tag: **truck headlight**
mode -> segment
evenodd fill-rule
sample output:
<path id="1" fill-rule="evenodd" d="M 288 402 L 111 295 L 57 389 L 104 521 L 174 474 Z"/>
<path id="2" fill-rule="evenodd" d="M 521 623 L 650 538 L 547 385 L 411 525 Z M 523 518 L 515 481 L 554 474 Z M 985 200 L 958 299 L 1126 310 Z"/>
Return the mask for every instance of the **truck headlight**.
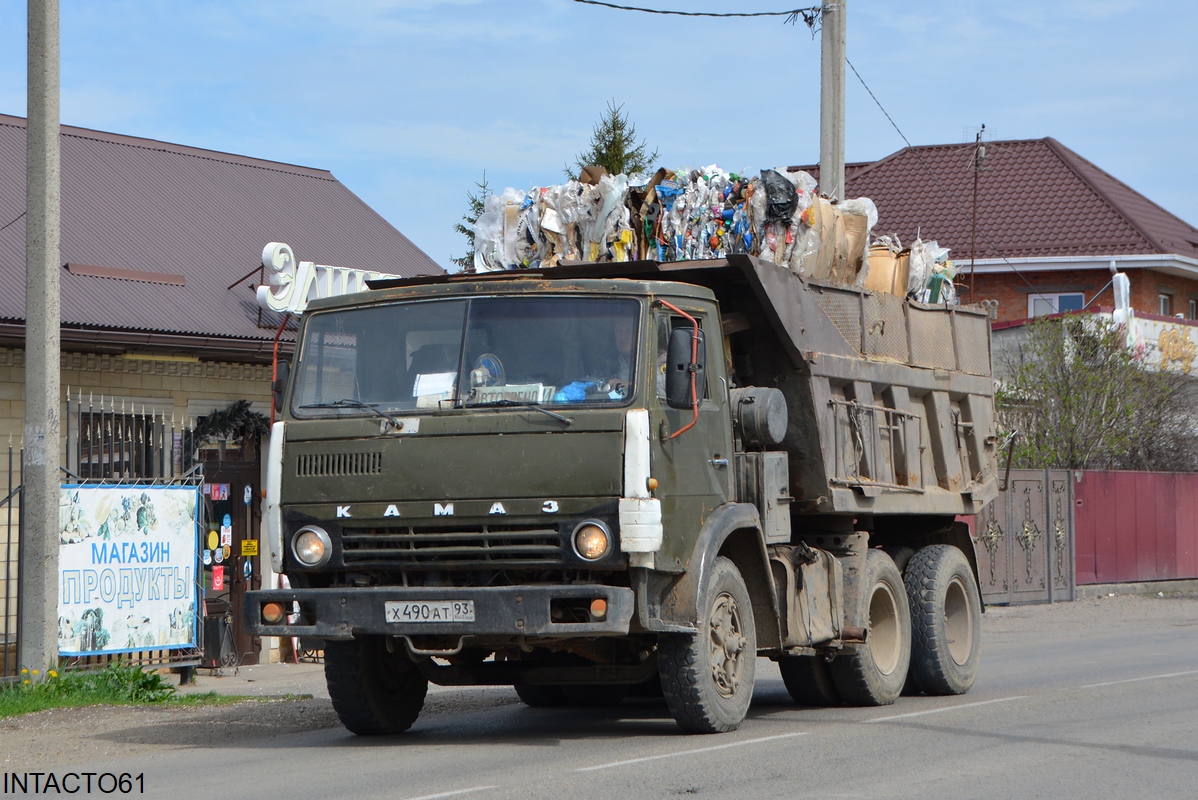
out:
<path id="1" fill-rule="evenodd" d="M 575 529 L 572 536 L 573 549 L 578 556 L 587 561 L 596 561 L 605 556 L 611 548 L 611 535 L 606 525 L 600 521 L 588 520 L 578 525 Z"/>
<path id="2" fill-rule="evenodd" d="M 332 551 L 331 539 L 326 531 L 319 527 L 310 525 L 300 529 L 293 538 L 291 547 L 293 554 L 299 563 L 306 567 L 314 568 L 322 566 L 329 561 Z"/>

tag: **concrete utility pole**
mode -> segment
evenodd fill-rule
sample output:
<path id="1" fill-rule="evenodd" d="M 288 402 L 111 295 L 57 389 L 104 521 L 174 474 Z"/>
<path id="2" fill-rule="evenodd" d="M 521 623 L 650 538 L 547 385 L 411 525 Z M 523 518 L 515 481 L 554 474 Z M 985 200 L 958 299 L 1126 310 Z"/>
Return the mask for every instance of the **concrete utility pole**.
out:
<path id="1" fill-rule="evenodd" d="M 819 186 L 822 194 L 838 200 L 844 200 L 845 168 L 844 146 L 846 35 L 846 0 L 823 3 L 821 10 L 821 94 Z"/>
<path id="2" fill-rule="evenodd" d="M 28 0 L 27 198 L 26 219 L 26 305 L 23 509 L 24 528 L 21 538 L 19 665 L 39 671 L 42 678 L 47 668 L 57 666 L 57 614 L 59 529 L 60 361 L 60 147 L 59 94 L 59 0 Z"/>

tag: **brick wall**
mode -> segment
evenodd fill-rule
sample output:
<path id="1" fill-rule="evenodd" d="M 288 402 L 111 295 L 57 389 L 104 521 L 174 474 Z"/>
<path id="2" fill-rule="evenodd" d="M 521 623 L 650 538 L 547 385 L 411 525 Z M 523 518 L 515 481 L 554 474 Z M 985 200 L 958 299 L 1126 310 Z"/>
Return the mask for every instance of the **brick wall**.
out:
<path id="1" fill-rule="evenodd" d="M 1022 277 L 1009 274 L 979 274 L 974 277 L 974 291 L 972 295 L 968 290 L 970 279 L 967 265 L 956 281 L 959 288 L 962 302 L 979 302 L 989 299 L 998 300 L 998 321 L 1012 321 L 1026 318 L 1028 314 L 1028 295 L 1034 292 L 1048 293 L 1083 292 L 1087 304 L 1093 300 L 1095 293 L 1103 289 L 1091 306 L 1114 307 L 1114 297 L 1111 288 L 1104 288 L 1112 277 L 1108 270 L 1080 270 L 1037 272 L 1021 270 Z M 1131 301 L 1133 309 L 1142 314 L 1158 314 L 1158 293 L 1168 292 L 1174 295 L 1173 312 L 1189 314 L 1188 300 L 1198 300 L 1198 281 L 1179 277 L 1147 269 L 1135 269 L 1127 272 L 1131 286 Z"/>
<path id="2" fill-rule="evenodd" d="M 256 409 L 268 414 L 270 399 L 271 365 L 126 358 L 118 355 L 87 353 L 63 353 L 61 359 L 61 380 L 64 404 L 69 386 L 72 408 L 81 395 L 86 406 L 89 396 L 98 404 L 101 398 L 119 397 L 132 404 L 141 401 L 169 417 L 173 415 L 182 423 L 198 415 L 240 399 L 250 400 Z M 0 348 L 0 451 L 9 440 L 19 450 L 24 428 L 24 350 Z M 63 437 L 59 449 L 60 463 L 66 464 L 65 418 L 62 422 Z M 7 465 L 0 457 L 0 485 L 6 485 Z"/>
<path id="3" fill-rule="evenodd" d="M 1189 319 L 1189 300 L 1198 300 L 1198 281 L 1191 280 L 1155 271 L 1142 270 L 1131 273 L 1131 291 L 1133 308 L 1144 313 L 1157 314 L 1159 309 L 1159 295 L 1163 293 L 1172 295 L 1172 314 L 1182 313 Z M 1136 276 L 1142 278 L 1137 281 Z"/>

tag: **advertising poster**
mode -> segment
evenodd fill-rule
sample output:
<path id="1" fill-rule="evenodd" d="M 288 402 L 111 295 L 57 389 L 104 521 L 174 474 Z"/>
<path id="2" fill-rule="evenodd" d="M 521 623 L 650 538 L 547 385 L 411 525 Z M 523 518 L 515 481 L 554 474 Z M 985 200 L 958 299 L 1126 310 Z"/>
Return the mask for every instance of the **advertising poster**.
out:
<path id="1" fill-rule="evenodd" d="M 67 656 L 197 647 L 198 640 L 197 583 L 199 491 L 197 487 L 157 486 L 100 486 L 64 485 L 60 493 L 59 605 L 58 629 L 59 653 Z"/>

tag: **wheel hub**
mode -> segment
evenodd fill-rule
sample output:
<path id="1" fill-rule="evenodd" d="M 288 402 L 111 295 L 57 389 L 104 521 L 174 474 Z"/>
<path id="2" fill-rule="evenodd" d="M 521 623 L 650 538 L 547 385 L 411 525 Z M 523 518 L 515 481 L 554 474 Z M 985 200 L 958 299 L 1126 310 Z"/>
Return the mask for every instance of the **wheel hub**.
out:
<path id="1" fill-rule="evenodd" d="M 711 644 L 711 655 L 710 662 L 713 681 L 720 696 L 731 697 L 736 693 L 740 685 L 745 664 L 747 639 L 744 634 L 740 613 L 735 599 L 729 593 L 721 593 L 713 604 L 709 625 Z"/>

